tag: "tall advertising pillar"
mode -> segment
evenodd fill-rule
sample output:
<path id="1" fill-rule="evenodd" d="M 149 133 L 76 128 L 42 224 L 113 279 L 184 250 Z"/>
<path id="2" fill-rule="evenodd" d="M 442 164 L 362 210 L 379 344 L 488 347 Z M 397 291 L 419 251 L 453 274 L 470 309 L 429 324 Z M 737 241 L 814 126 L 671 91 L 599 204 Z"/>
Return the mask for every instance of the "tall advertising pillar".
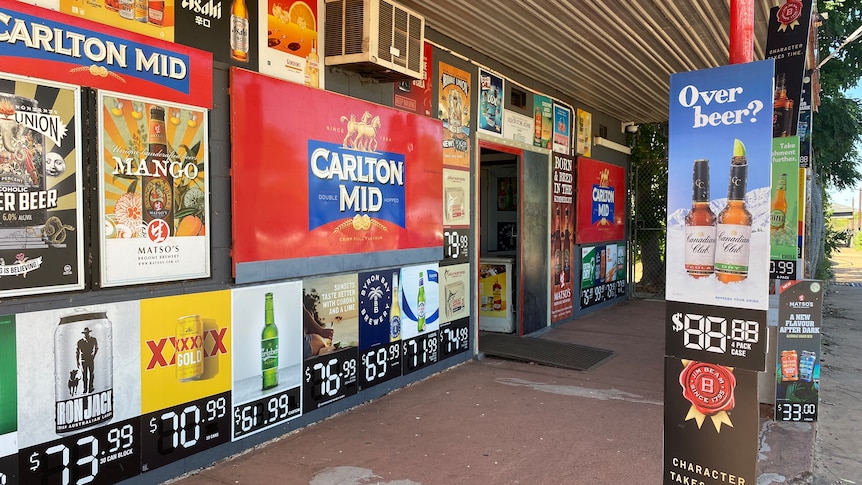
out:
<path id="1" fill-rule="evenodd" d="M 667 314 L 666 319 L 664 468 L 663 483 L 756 483 L 759 407 L 757 392 L 757 371 L 764 371 L 767 345 L 766 312 L 768 305 L 770 230 L 770 172 L 772 157 L 771 117 L 768 108 L 772 93 L 773 61 L 769 60 L 672 75 L 671 79 L 670 104 L 667 264 Z"/>

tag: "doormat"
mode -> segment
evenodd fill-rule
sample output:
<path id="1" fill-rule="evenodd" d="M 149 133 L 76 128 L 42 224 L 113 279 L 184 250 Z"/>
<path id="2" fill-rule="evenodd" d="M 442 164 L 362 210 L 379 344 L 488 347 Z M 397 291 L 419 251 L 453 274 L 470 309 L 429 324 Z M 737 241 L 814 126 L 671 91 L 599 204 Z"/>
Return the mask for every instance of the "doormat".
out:
<path id="1" fill-rule="evenodd" d="M 613 356 L 613 351 L 609 350 L 537 338 L 523 337 L 515 335 L 494 333 L 481 333 L 479 340 L 479 349 L 487 356 L 492 356 L 501 358 L 582 371 L 592 370 Z"/>

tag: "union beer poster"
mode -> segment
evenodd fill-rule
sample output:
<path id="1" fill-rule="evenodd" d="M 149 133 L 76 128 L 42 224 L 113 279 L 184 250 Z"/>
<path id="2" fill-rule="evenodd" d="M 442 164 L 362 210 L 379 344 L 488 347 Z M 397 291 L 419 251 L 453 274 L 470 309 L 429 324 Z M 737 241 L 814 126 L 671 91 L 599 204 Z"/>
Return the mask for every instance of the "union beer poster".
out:
<path id="1" fill-rule="evenodd" d="M 443 164 L 451 166 L 470 168 L 470 152 L 471 94 L 471 74 L 448 64 L 440 62 L 438 72 L 438 91 L 439 95 L 438 106 L 438 117 L 443 123 L 443 137 L 442 141 L 443 153 Z"/>
<path id="2" fill-rule="evenodd" d="M 99 177 L 101 222 L 99 230 L 103 253 L 100 262 L 102 287 L 207 277 L 210 273 L 208 159 L 207 112 L 202 109 L 165 103 L 152 100 L 103 92 L 99 98 L 99 150 L 101 162 L 101 172 Z"/>
<path id="3" fill-rule="evenodd" d="M 665 356 L 664 442 L 664 458 L 663 485 L 694 483 L 706 485 L 743 484 L 754 484 L 757 480 L 759 417 L 759 406 L 757 394 L 757 372 L 690 360 L 683 360 Z"/>
<path id="4" fill-rule="evenodd" d="M 232 73 L 232 171 L 233 213 L 243 215 L 233 218 L 233 260 L 237 279 L 287 263 L 302 263 L 305 258 L 319 256 L 343 256 L 407 249 L 442 248 L 443 200 L 441 121 L 240 70 L 234 69 Z"/>
<path id="5" fill-rule="evenodd" d="M 768 306 L 770 237 L 770 173 L 772 157 L 772 118 L 770 108 L 772 101 L 773 60 L 767 60 L 671 75 L 670 97 L 667 230 L 667 272 L 667 300 L 731 307 L 766 310 Z"/>
<path id="6" fill-rule="evenodd" d="M 626 172 L 623 167 L 578 156 L 576 171 L 577 179 L 576 214 L 577 212 L 575 237 L 577 244 L 593 243 L 623 239 L 625 235 L 626 187 Z"/>
<path id="7" fill-rule="evenodd" d="M 3 75 L 0 79 L 0 199 L 0 297 L 76 290 L 84 288 L 83 261 L 83 235 L 86 230 L 82 224 L 80 130 L 80 92 L 78 88 L 45 81 L 25 80 Z"/>

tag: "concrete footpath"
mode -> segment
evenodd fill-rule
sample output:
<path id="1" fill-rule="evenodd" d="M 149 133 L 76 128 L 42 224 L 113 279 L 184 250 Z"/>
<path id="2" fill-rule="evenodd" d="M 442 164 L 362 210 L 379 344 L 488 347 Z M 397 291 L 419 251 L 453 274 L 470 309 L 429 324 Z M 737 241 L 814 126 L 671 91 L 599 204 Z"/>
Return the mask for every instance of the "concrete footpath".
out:
<path id="1" fill-rule="evenodd" d="M 639 300 L 616 305 L 547 331 L 541 338 L 611 349 L 616 355 L 592 371 L 581 372 L 491 358 L 473 360 L 227 460 L 174 481 L 181 485 L 258 484 L 366 485 L 463 484 L 660 484 L 662 475 L 663 433 L 664 302 Z M 822 445 L 834 446 L 844 434 L 855 433 L 859 443 L 858 411 L 855 425 L 826 423 L 841 413 L 837 404 L 842 402 L 831 388 L 832 356 L 826 349 L 820 421 L 817 425 L 785 423 L 762 419 L 757 485 L 812 483 L 816 427 L 828 427 L 830 435 Z M 855 322 L 862 289 L 852 296 L 830 286 L 825 307 L 832 308 L 831 299 L 853 297 L 854 306 L 839 318 Z M 842 450 L 854 461 L 859 468 L 860 445 Z M 837 317 L 827 315 L 823 325 L 827 336 Z M 817 485 L 862 482 L 848 475 L 847 482 L 823 481 Z M 828 467 L 838 473 L 837 465 L 829 462 Z M 858 373 L 858 352 L 853 355 Z M 850 392 L 846 386 L 837 394 Z"/>

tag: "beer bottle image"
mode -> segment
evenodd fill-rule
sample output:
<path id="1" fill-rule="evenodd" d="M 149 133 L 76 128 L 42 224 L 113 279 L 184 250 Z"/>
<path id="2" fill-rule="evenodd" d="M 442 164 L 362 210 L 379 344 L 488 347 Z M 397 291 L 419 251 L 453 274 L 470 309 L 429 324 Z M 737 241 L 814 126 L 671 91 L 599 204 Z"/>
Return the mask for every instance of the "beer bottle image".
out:
<path id="1" fill-rule="evenodd" d="M 553 233 L 553 246 L 552 246 L 554 262 L 554 285 L 559 285 L 560 277 L 562 270 L 562 243 L 561 238 L 562 236 L 560 214 L 560 207 L 557 205 L 555 217 L 556 227 Z"/>
<path id="2" fill-rule="evenodd" d="M 770 222 L 771 231 L 773 234 L 784 230 L 786 222 L 787 204 L 786 196 L 787 174 L 783 172 L 780 176 L 777 186 L 776 195 L 771 205 Z"/>
<path id="3" fill-rule="evenodd" d="M 499 281 L 499 274 L 494 283 L 492 288 L 493 304 L 493 311 L 502 311 L 502 289 L 501 285 Z"/>
<path id="4" fill-rule="evenodd" d="M 278 329 L 274 321 L 273 298 L 273 293 L 265 293 L 265 322 L 261 338 L 261 356 L 262 378 L 262 390 L 270 389 L 278 385 L 279 344 L 278 333 Z"/>
<path id="5" fill-rule="evenodd" d="M 149 9 L 147 0 L 134 0 L 134 16 L 135 20 L 146 23 L 148 20 L 148 13 Z"/>
<path id="6" fill-rule="evenodd" d="M 248 10 L 246 5 L 245 0 L 233 0 L 231 5 L 230 28 L 230 55 L 232 59 L 244 62 L 248 62 L 249 39 L 250 35 L 249 28 Z"/>
<path id="7" fill-rule="evenodd" d="M 542 144 L 542 108 L 538 106 L 534 108 L 534 124 L 535 122 L 534 131 L 534 145 L 539 146 Z"/>
<path id="8" fill-rule="evenodd" d="M 400 338 L 401 328 L 401 313 L 399 299 L 400 301 L 399 286 L 399 275 L 397 272 L 393 274 L 392 303 L 390 307 L 390 342 L 396 341 Z"/>
<path id="9" fill-rule="evenodd" d="M 417 303 L 417 327 L 419 332 L 424 331 L 426 318 L 425 311 L 425 307 L 426 299 L 424 285 L 424 276 L 423 272 L 419 272 L 419 283 Z"/>
<path id="10" fill-rule="evenodd" d="M 716 218 L 710 207 L 709 170 L 709 161 L 705 159 L 694 160 L 692 207 L 685 217 L 685 268 L 687 273 L 696 278 L 706 277 L 714 273 L 716 238 Z"/>
<path id="11" fill-rule="evenodd" d="M 790 136 L 792 128 L 794 101 L 787 96 L 786 81 L 786 77 L 785 73 L 779 73 L 776 78 L 776 87 L 774 92 L 773 111 L 773 138 Z"/>
<path id="12" fill-rule="evenodd" d="M 746 207 L 744 198 L 746 189 L 748 164 L 744 145 L 740 140 L 735 139 L 731 164 L 727 203 L 717 216 L 716 239 L 715 272 L 719 281 L 726 283 L 742 281 L 746 279 L 748 275 L 751 234 L 752 216 Z"/>
<path id="13" fill-rule="evenodd" d="M 150 113 L 148 135 L 148 148 L 145 161 L 147 175 L 142 176 L 143 219 L 146 224 L 157 219 L 164 220 L 172 233 L 174 229 L 173 220 L 173 211 L 174 199 L 173 192 L 174 182 L 169 167 L 166 129 L 165 122 L 165 110 L 161 107 L 155 106 L 150 108 Z"/>

